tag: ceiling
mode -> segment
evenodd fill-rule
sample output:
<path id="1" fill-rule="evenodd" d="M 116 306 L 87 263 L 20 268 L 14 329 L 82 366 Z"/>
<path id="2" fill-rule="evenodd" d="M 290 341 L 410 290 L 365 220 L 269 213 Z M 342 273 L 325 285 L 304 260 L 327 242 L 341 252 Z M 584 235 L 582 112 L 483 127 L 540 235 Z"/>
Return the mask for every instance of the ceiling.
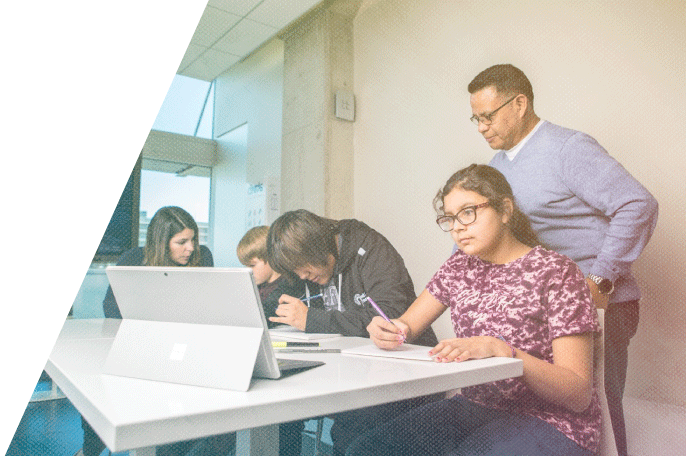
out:
<path id="1" fill-rule="evenodd" d="M 291 23 L 319 4 L 322 0 L 209 0 L 180 65 L 177 74 L 207 81 L 211 81 L 257 48 Z"/>

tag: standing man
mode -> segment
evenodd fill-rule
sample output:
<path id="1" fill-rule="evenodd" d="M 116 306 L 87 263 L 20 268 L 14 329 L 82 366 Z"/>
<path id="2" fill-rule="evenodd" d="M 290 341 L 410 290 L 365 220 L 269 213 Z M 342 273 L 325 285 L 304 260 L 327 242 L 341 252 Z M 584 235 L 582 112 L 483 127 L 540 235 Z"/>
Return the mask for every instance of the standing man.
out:
<path id="1" fill-rule="evenodd" d="M 534 112 L 534 96 L 531 84 L 522 71 L 508 63 L 490 67 L 478 74 L 468 86 L 472 115 L 471 119 L 492 149 L 498 151 L 489 164 L 502 172 L 512 187 L 517 203 L 530 220 L 533 228 L 544 245 L 573 259 L 585 274 L 596 306 L 605 309 L 605 387 L 617 449 L 620 455 L 627 455 L 626 436 L 622 403 L 628 360 L 628 345 L 638 326 L 640 291 L 630 269 L 650 239 L 657 221 L 658 205 L 654 197 L 590 136 L 540 119 Z"/>

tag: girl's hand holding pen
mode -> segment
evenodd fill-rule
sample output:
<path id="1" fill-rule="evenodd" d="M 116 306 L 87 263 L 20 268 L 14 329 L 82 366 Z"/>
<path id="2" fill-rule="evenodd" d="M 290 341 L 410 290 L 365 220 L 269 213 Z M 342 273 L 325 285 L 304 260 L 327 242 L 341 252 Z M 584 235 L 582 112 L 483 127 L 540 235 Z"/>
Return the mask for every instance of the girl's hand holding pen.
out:
<path id="1" fill-rule="evenodd" d="M 406 324 L 399 320 L 392 320 L 388 321 L 379 316 L 375 316 L 367 327 L 371 339 L 379 348 L 386 349 L 393 349 L 403 344 L 406 339 L 409 329 L 409 328 Z"/>
<path id="2" fill-rule="evenodd" d="M 400 322 L 397 320 L 391 321 L 387 315 L 383 311 L 377 303 L 369 296 L 367 296 L 367 302 L 371 305 L 384 321 L 392 325 L 397 327 L 394 322 L 395 321 Z M 399 328 L 398 327 L 399 331 L 393 331 L 400 336 L 400 344 L 406 341 L 409 327 L 403 323 L 404 328 Z M 381 348 L 385 348 L 380 345 L 376 344 Z M 377 318 L 375 317 L 372 321 L 373 321 Z"/>

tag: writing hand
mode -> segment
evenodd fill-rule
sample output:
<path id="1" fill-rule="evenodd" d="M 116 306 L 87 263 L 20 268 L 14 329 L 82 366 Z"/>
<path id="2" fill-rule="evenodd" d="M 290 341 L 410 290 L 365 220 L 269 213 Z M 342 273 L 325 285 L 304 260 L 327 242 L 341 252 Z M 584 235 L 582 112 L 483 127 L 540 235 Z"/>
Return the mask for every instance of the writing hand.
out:
<path id="1" fill-rule="evenodd" d="M 279 299 L 279 305 L 275 312 L 277 316 L 275 317 L 269 317 L 269 321 L 279 323 L 290 325 L 302 331 L 305 331 L 307 320 L 308 307 L 300 300 L 294 297 L 284 294 Z"/>
<path id="2" fill-rule="evenodd" d="M 370 339 L 379 347 L 385 349 L 392 349 L 402 344 L 408 334 L 409 328 L 406 324 L 399 320 L 394 319 L 389 322 L 379 316 L 375 316 L 367 327 L 367 330 L 370 335 Z"/>

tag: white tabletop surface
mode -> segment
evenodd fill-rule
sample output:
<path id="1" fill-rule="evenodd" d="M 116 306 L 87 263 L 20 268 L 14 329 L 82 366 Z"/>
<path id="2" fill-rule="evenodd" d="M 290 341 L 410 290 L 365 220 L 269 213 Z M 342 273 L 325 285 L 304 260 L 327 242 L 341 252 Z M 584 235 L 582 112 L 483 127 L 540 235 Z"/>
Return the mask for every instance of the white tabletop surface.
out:
<path id="1" fill-rule="evenodd" d="M 506 358 L 494 358 L 457 363 L 440 363 L 323 353 L 305 354 L 276 354 L 284 358 L 325 360 L 325 365 L 278 380 L 254 379 L 247 393 L 135 379 L 102 374 L 101 370 L 117 330 L 120 320 L 94 320 L 67 320 L 45 367 L 48 373 L 112 451 L 121 451 L 252 428 L 267 426 L 277 423 L 310 418 L 372 405 L 404 399 L 522 375 L 522 361 Z M 339 337 L 320 341 L 324 348 L 344 348 L 370 343 L 369 339 Z"/>

